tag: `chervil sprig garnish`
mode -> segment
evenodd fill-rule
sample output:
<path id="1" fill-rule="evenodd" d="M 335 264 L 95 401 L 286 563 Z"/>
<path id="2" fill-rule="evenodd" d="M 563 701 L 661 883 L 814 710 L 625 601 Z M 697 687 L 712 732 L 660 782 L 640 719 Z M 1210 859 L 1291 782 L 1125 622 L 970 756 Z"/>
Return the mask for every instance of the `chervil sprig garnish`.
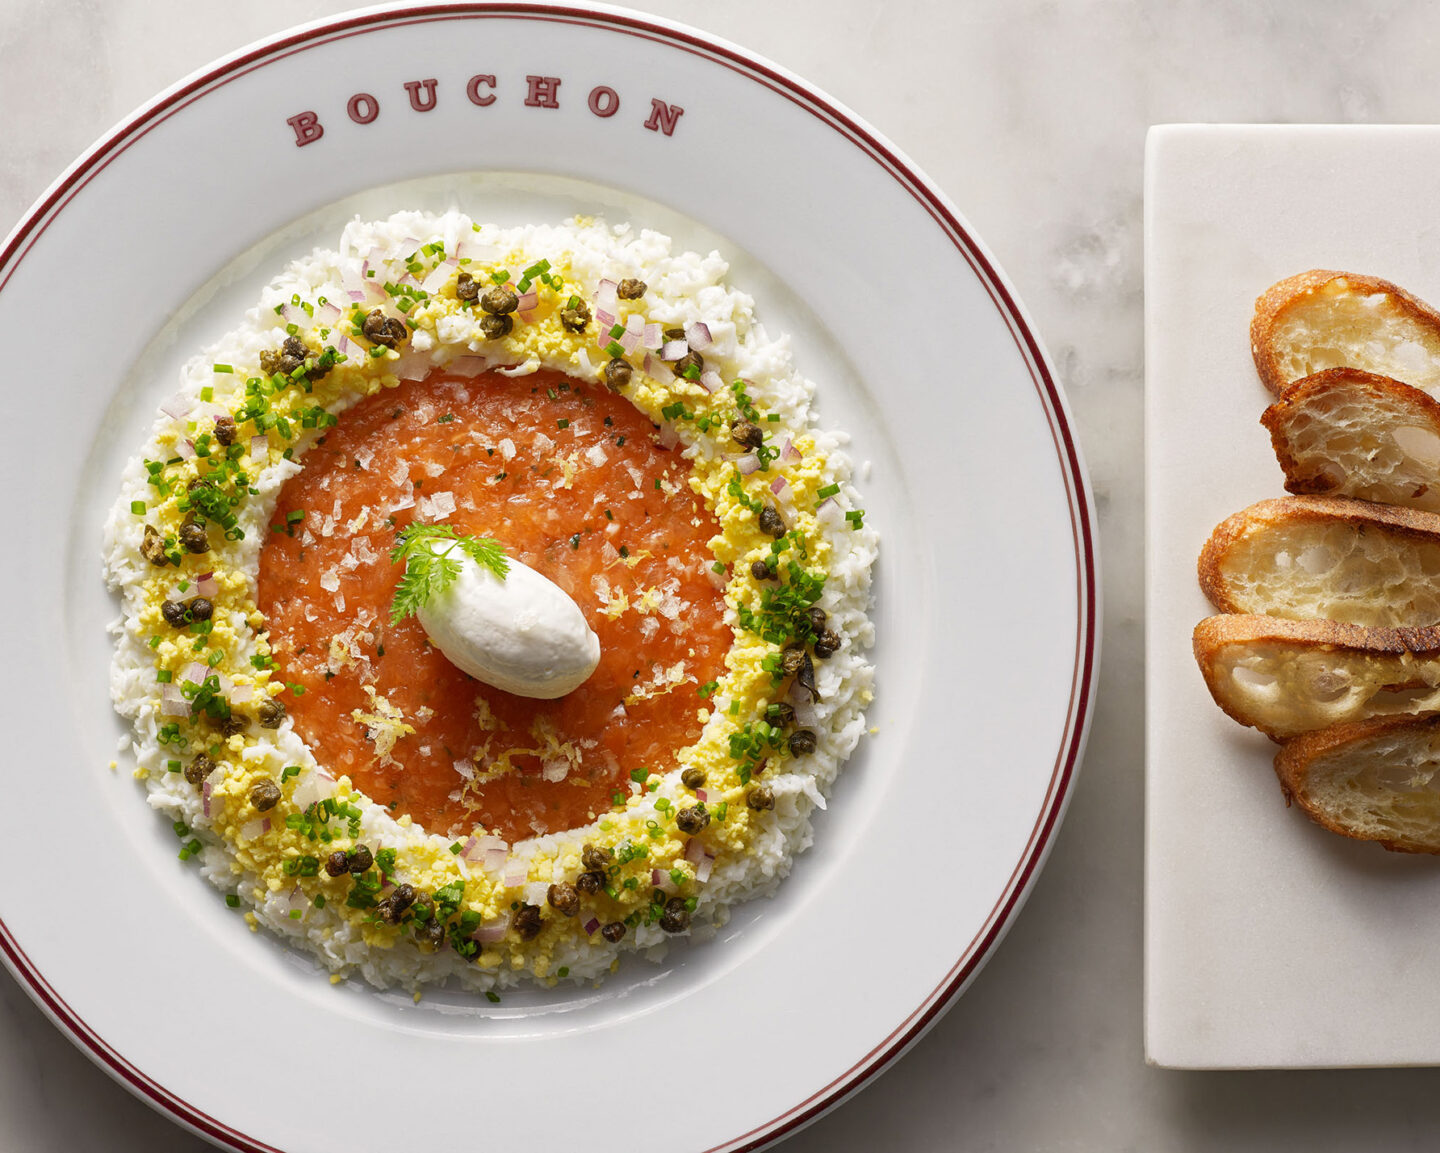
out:
<path id="1" fill-rule="evenodd" d="M 412 524 L 400 533 L 391 555 L 392 562 L 405 564 L 405 571 L 392 600 L 391 621 L 397 623 L 416 612 L 451 585 L 461 572 L 461 559 L 453 554 L 457 548 L 464 554 L 502 579 L 508 574 L 509 564 L 502 546 L 492 538 L 461 535 L 448 525 Z M 450 542 L 447 548 L 431 547 L 436 541 Z"/>

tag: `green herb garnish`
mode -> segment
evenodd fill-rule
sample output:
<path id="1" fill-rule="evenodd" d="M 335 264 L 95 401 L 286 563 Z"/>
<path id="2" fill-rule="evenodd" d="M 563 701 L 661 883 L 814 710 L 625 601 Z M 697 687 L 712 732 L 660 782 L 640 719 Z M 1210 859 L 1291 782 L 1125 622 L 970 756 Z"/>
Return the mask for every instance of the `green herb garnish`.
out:
<path id="1" fill-rule="evenodd" d="M 412 525 L 400 533 L 391 555 L 392 562 L 406 564 L 406 571 L 395 591 L 390 618 L 394 624 L 413 614 L 452 584 L 461 573 L 461 559 L 453 554 L 456 548 L 503 580 L 509 571 L 509 564 L 501 544 L 490 538 L 460 535 L 449 525 Z M 450 542 L 443 550 L 430 547 L 435 541 Z"/>

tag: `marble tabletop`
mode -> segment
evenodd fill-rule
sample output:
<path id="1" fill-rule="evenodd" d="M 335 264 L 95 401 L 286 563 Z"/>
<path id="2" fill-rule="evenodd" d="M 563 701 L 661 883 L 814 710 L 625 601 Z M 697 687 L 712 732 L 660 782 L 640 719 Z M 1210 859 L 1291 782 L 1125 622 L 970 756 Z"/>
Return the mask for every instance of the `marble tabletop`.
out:
<path id="1" fill-rule="evenodd" d="M 1427 79 L 1440 29 L 1440 11 L 1405 0 L 1253 4 L 1242 0 L 900 0 L 884 5 L 847 0 L 647 0 L 635 6 L 707 29 L 777 61 L 837 97 L 893 139 L 957 203 L 1006 269 L 1047 345 L 1067 391 L 1094 485 L 1104 564 L 1104 662 L 1089 749 L 1067 819 L 1026 909 L 971 989 L 890 1073 L 786 1143 L 790 1151 L 898 1148 L 1185 1151 L 1431 1149 L 1440 1141 L 1440 1070 L 1185 1074 L 1146 1067 L 1141 1037 L 1143 755 L 1142 618 L 1142 162 L 1146 126 L 1166 121 L 1421 122 L 1436 119 L 1440 99 Z M 260 0 L 228 5 L 161 0 L 0 0 L 0 234 L 6 233 L 64 166 L 111 125 L 157 91 L 213 58 L 285 26 L 351 7 L 340 0 Z M 193 1151 L 209 1147 L 119 1088 L 53 1027 L 7 974 L 0 974 L 0 1149 Z"/>

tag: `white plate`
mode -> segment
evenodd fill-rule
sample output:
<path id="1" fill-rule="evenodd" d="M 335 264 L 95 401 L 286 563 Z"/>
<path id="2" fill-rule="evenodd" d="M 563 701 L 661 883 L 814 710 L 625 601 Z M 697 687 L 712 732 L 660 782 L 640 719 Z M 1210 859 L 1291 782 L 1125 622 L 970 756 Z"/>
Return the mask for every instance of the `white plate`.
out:
<path id="1" fill-rule="evenodd" d="M 1213 704 L 1190 651 L 1193 625 L 1214 611 L 1197 586 L 1195 558 L 1216 523 L 1258 500 L 1284 495 L 1283 478 L 1258 417 L 1273 398 L 1259 382 L 1250 356 L 1248 330 L 1256 297 L 1278 279 L 1317 266 L 1377 275 L 1440 302 L 1440 234 L 1431 223 L 1440 183 L 1440 130 L 1433 127 L 1183 125 L 1151 130 L 1146 184 L 1147 652 L 1146 1051 L 1155 1063 L 1179 1067 L 1291 1067 L 1440 1064 L 1440 1005 L 1431 975 L 1440 946 L 1440 863 L 1330 835 L 1284 804 L 1272 767 L 1275 745 L 1230 720 Z"/>
<path id="2" fill-rule="evenodd" d="M 620 11 L 513 4 L 392 9 L 321 21 L 221 61 L 148 104 L 67 171 L 0 250 L 0 317 L 13 396 L 11 443 L 0 464 L 24 563 L 4 566 L 10 660 L 2 702 L 10 753 L 5 802 L 14 819 L 0 842 L 0 940 L 10 967 L 52 1017 L 124 1084 L 217 1143 L 239 1149 L 406 1148 L 459 1133 L 498 1148 L 540 1136 L 616 1151 L 659 1139 L 678 1149 L 751 1148 L 804 1124 L 883 1067 L 937 1018 L 1002 936 L 1041 864 L 1075 774 L 1095 683 L 1097 595 L 1092 516 L 1081 463 L 1054 378 L 1008 286 L 952 208 L 895 150 L 849 113 L 778 69 L 700 33 Z M 125 772 L 108 769 L 119 728 L 106 702 L 107 622 L 116 610 L 99 582 L 98 529 L 121 466 L 187 355 L 223 331 L 287 257 L 334 237 L 347 216 L 453 204 L 507 222 L 599 210 L 725 250 L 770 326 L 793 332 L 801 369 L 821 382 L 821 418 L 854 431 L 856 457 L 873 462 L 865 506 L 883 534 L 878 606 L 880 691 L 865 740 L 780 896 L 742 908 L 720 941 L 676 949 L 663 967 L 631 962 L 599 989 L 510 995 L 498 1006 L 439 993 L 420 1002 L 329 982 L 304 960 L 248 930 L 176 855 L 177 843 Z M 559 77 L 558 108 L 527 104 L 528 76 Z M 350 97 L 363 91 L 378 100 L 380 116 L 363 126 L 346 116 Z M 434 78 L 435 107 L 412 111 L 404 83 Z M 302 146 L 288 120 L 313 112 L 324 135 Z M 620 100 L 614 116 L 595 115 L 588 96 L 603 85 Z M 647 130 L 656 99 L 675 120 Z"/>

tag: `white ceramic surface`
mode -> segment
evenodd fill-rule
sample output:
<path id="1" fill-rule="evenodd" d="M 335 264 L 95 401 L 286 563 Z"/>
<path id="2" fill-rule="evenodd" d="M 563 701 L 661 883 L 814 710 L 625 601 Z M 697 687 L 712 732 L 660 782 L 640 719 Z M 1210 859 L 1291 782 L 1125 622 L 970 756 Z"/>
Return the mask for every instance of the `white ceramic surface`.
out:
<path id="1" fill-rule="evenodd" d="M 789 1030 L 791 1053 L 717 1108 L 689 1115 L 686 1147 L 739 1147 L 793 1129 L 879 1069 L 930 1024 L 995 945 L 1031 882 L 1062 809 L 1086 721 L 1096 639 L 1091 520 L 1075 447 L 1038 348 L 984 252 L 881 140 L 789 78 L 710 41 L 651 21 L 513 6 L 504 13 L 476 7 L 330 25 L 236 57 L 163 98 L 64 177 L 0 257 L 0 324 L 27 330 L 8 367 L 16 380 L 48 379 L 47 403 L 68 414 L 65 438 L 27 439 L 2 459 L 0 478 L 15 492 L 41 467 L 56 478 L 25 505 L 29 536 L 62 558 L 60 580 L 37 583 L 16 567 L 0 578 L 14 611 L 6 640 L 26 654 L 29 685 L 67 685 L 65 694 L 16 690 L 5 699 L 12 763 L 52 769 L 11 775 L 9 803 L 38 813 L 59 789 L 66 798 L 66 830 L 86 851 L 50 859 L 46 887 L 14 886 L 0 894 L 7 960 L 50 1011 L 123 1081 L 210 1138 L 240 1148 L 332 1148 L 334 1119 L 313 1103 L 353 1092 L 352 1068 L 383 1069 L 391 1090 L 452 1100 L 474 1091 L 477 1072 L 505 1093 L 562 1083 L 575 1116 L 597 1116 L 613 1106 L 613 1086 L 592 1071 L 623 1052 L 655 1071 L 698 1021 L 691 1065 L 707 1078 L 758 1060 L 769 1031 Z M 327 983 L 304 962 L 256 938 L 174 857 L 174 838 L 109 762 L 117 728 L 105 709 L 103 624 L 115 610 L 98 586 L 94 546 L 119 466 L 185 356 L 218 332 L 281 258 L 331 236 L 351 213 L 456 203 L 498 219 L 596 208 L 660 225 L 689 243 L 721 244 L 776 326 L 794 332 L 803 368 L 822 382 L 822 418 L 855 431 L 855 454 L 874 463 L 866 505 L 887 540 L 879 610 L 883 693 L 871 718 L 879 731 L 854 760 L 808 854 L 776 900 L 747 907 L 716 946 L 682 950 L 660 970 L 630 965 L 592 996 L 511 996 L 496 1010 L 440 994 L 419 1003 Z M 64 317 L 33 303 L 74 292 L 78 270 L 94 300 L 84 337 L 103 362 L 56 373 L 55 350 L 74 346 Z M 107 899 L 88 905 L 83 933 L 106 944 L 103 964 L 55 911 L 51 894 L 85 889 L 93 859 L 104 860 Z M 856 963 L 856 910 L 906 928 L 883 973 Z M 14 874 L 49 851 L 45 825 L 33 823 L 0 842 L 0 864 Z M 401 1110 L 369 1113 L 364 1140 L 376 1147 L 405 1148 L 415 1123 Z M 903 845 L 906 876 L 952 880 L 943 918 L 925 889 L 874 868 Z M 529 1134 L 530 1117 L 517 1109 L 486 1119 L 486 1141 L 516 1143 Z M 942 323 L 916 323 L 905 288 L 920 282 L 947 302 Z M 274 1093 L 276 1055 L 305 1070 L 306 1094 Z M 586 1140 L 592 1148 L 632 1148 L 624 1127 L 599 1126 Z M 405 82 L 439 80 L 433 109 L 410 108 Z M 345 108 L 359 91 L 378 100 L 381 116 L 362 125 Z M 602 117 L 584 99 L 601 85 L 615 89 L 621 111 Z M 1027 607 L 1019 619 L 965 611 L 1010 599 Z M 943 837 L 914 837 L 944 798 Z M 546 85 L 527 76 L 559 77 L 560 108 L 545 108 Z"/>
<path id="2" fill-rule="evenodd" d="M 1430 960 L 1440 952 L 1440 863 L 1335 837 L 1284 805 L 1272 768 L 1274 743 L 1228 719 L 1212 702 L 1191 655 L 1190 630 L 1212 610 L 1196 584 L 1195 558 L 1214 525 L 1254 501 L 1284 495 L 1283 478 L 1258 417 L 1273 398 L 1259 382 L 1250 359 L 1248 329 L 1256 297 L 1273 282 L 1309 268 L 1343 269 L 1388 278 L 1429 301 L 1440 299 L 1440 235 L 1431 219 L 1440 189 L 1440 129 L 1429 127 L 1176 126 L 1152 129 L 1147 156 L 1146 365 L 1148 523 L 1146 1049 L 1151 1061 L 1183 1068 L 1440 1064 L 1440 999 L 1431 995 Z"/>

